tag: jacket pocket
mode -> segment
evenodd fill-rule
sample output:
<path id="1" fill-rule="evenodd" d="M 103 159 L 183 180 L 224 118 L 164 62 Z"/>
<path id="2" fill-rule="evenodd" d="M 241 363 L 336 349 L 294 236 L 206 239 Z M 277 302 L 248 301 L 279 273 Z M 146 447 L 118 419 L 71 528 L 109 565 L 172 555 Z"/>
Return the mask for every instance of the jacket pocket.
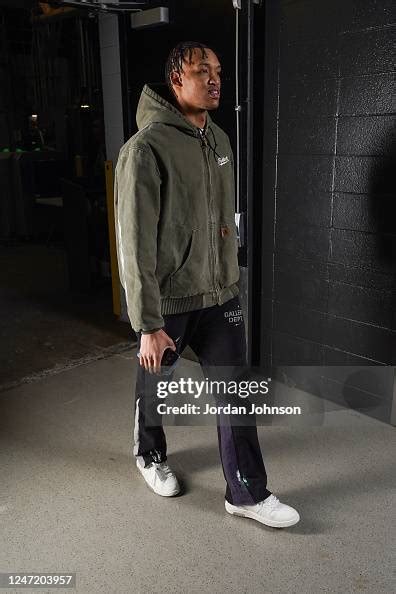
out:
<path id="1" fill-rule="evenodd" d="M 240 274 L 238 262 L 238 242 L 235 221 L 233 220 L 226 220 L 220 223 L 218 232 L 219 258 L 219 283 L 221 288 L 228 287 L 238 281 Z"/>
<path id="2" fill-rule="evenodd" d="M 187 249 L 178 268 L 170 275 L 170 297 L 186 297 L 204 293 L 211 290 L 209 268 L 207 260 L 207 249 L 205 249 L 205 232 L 201 229 L 196 229 L 191 232 Z"/>

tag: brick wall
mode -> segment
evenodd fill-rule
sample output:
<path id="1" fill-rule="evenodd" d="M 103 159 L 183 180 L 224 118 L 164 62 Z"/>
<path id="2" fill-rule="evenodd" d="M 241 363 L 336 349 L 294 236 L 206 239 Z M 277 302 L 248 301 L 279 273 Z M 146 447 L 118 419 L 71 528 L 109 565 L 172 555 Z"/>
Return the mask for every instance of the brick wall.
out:
<path id="1" fill-rule="evenodd" d="M 279 365 L 396 365 L 396 288 L 395 103 L 395 9 L 392 0 L 284 0 L 267 3 L 265 94 L 262 290 L 262 361 Z"/>

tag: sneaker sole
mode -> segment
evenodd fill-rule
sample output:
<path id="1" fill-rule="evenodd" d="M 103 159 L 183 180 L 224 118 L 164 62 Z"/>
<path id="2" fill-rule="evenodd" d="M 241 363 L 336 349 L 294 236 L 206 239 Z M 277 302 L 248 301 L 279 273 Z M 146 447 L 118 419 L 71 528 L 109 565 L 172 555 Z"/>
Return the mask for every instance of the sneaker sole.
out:
<path id="1" fill-rule="evenodd" d="M 160 496 L 165 497 L 171 497 L 176 495 L 180 492 L 180 488 L 170 493 L 160 493 L 153 488 L 146 480 L 143 473 L 137 463 L 136 466 L 138 470 L 142 476 L 147 487 L 154 493 Z"/>
<path id="2" fill-rule="evenodd" d="M 225 501 L 225 507 L 226 511 L 232 515 L 250 518 L 270 527 L 281 528 L 289 527 L 294 525 L 298 523 L 300 519 L 300 515 L 292 520 L 281 522 L 278 521 L 264 520 L 262 516 L 254 512 L 246 510 L 246 511 L 234 506 L 227 501 Z"/>

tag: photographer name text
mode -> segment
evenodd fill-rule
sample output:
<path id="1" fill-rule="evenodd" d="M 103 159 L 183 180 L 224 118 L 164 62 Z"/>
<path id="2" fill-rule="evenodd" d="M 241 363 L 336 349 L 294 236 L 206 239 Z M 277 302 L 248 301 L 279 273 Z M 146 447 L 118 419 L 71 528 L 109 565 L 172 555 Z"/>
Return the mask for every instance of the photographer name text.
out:
<path id="1" fill-rule="evenodd" d="M 219 414 L 230 415 L 266 415 L 301 415 L 301 408 L 298 406 L 269 406 L 266 404 L 260 405 L 252 404 L 248 407 L 244 405 L 236 406 L 229 404 L 222 406 L 205 404 L 204 407 L 195 404 L 185 403 L 180 406 L 170 406 L 165 403 L 157 404 L 157 410 L 159 414 L 164 415 L 215 415 Z"/>

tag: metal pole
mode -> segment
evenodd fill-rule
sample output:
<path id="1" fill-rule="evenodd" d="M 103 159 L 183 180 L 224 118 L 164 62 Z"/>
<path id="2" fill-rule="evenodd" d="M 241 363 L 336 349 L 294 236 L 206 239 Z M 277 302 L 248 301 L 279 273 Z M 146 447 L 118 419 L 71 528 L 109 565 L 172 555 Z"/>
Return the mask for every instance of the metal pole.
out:
<path id="1" fill-rule="evenodd" d="M 247 239 L 246 243 L 247 255 L 247 300 L 248 306 L 247 359 L 249 365 L 256 364 L 258 352 L 257 337 L 261 330 L 257 327 L 258 313 L 254 307 L 255 300 L 254 289 L 255 289 L 253 275 L 255 274 L 254 259 L 254 250 L 255 244 L 254 239 L 253 218 L 254 206 L 253 183 L 253 109 L 253 41 L 254 34 L 253 25 L 254 12 L 253 0 L 247 0 L 247 10 L 246 14 L 247 32 L 246 44 L 247 56 L 246 122 L 246 183 Z"/>
<path id="2" fill-rule="evenodd" d="M 81 60 L 82 82 L 82 86 L 86 87 L 86 76 L 85 55 L 85 51 L 84 32 L 81 18 L 79 18 L 79 26 L 80 40 Z"/>
<path id="3" fill-rule="evenodd" d="M 234 0 L 233 3 L 235 10 L 235 102 L 236 124 L 236 212 L 240 214 L 240 116 L 241 107 L 239 103 L 239 12 L 241 9 L 241 0 Z"/>

